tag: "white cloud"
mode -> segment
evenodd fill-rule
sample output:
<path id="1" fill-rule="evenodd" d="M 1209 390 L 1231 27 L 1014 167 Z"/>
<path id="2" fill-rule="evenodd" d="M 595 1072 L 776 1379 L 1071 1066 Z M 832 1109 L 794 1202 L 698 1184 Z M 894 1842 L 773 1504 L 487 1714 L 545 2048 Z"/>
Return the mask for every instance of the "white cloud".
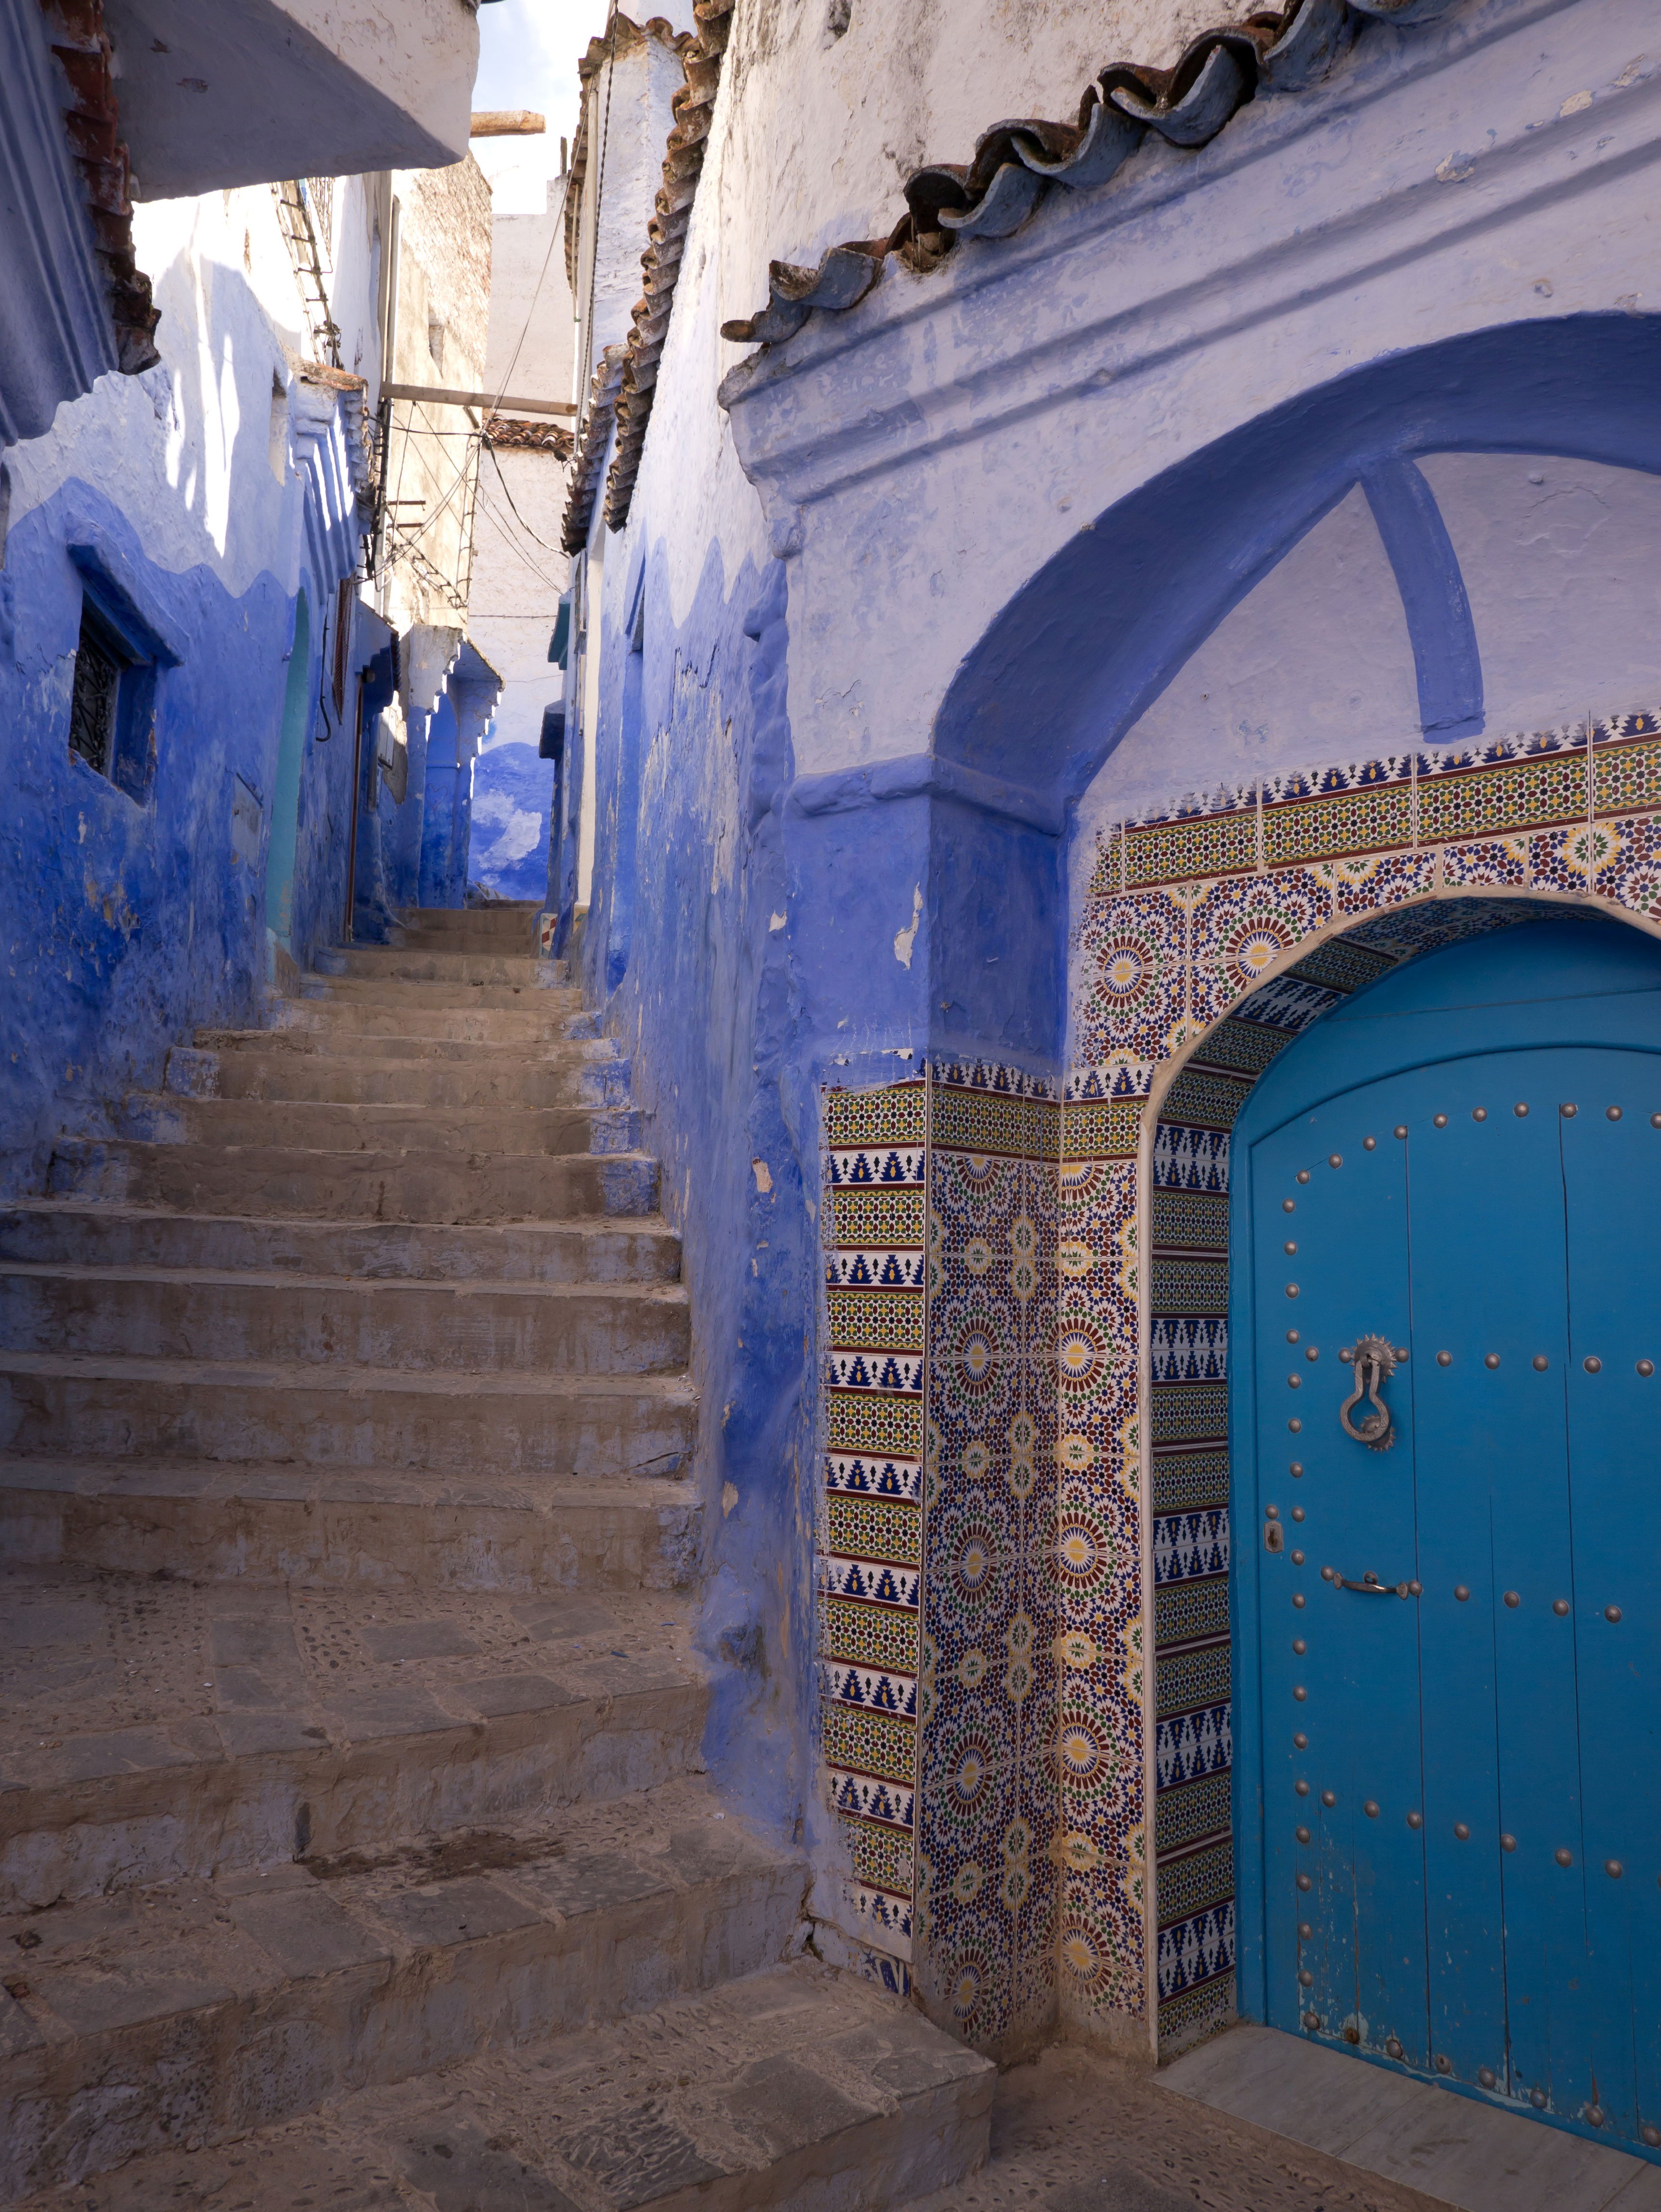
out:
<path id="1" fill-rule="evenodd" d="M 545 840 L 544 817 L 536 813 L 513 809 L 508 802 L 497 801 L 490 809 L 488 820 L 501 823 L 500 832 L 480 850 L 476 858 L 481 870 L 487 872 L 503 868 L 536 851 Z M 480 810 L 475 807 L 474 818 L 477 825 Z"/>

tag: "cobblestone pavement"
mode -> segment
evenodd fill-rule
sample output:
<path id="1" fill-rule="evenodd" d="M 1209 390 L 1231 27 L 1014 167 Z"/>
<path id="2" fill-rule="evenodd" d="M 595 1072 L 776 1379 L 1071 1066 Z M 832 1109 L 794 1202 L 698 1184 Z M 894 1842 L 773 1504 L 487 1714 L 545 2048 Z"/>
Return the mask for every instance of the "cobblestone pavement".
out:
<path id="1" fill-rule="evenodd" d="M 1060 2045 L 1001 2076 L 994 2107 L 991 2162 L 974 2179 L 908 2206 L 907 2212 L 1427 2212 L 1432 2200 L 1383 2180 L 1364 2179 L 1337 2162 L 1163 2090 L 1147 2069 Z"/>

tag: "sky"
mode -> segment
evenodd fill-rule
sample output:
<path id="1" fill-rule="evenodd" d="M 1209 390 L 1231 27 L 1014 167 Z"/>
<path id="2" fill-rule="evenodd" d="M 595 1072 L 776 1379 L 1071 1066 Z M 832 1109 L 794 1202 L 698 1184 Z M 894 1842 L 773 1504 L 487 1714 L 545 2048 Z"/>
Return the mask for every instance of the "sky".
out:
<path id="1" fill-rule="evenodd" d="M 548 132 L 541 138 L 475 139 L 472 149 L 492 185 L 495 208 L 502 213 L 535 213 L 546 206 L 546 180 L 559 172 L 559 138 L 575 136 L 578 111 L 577 61 L 591 38 L 604 33 L 608 11 L 606 0 L 496 0 L 479 9 L 481 53 L 472 102 L 475 109 L 530 109 L 545 115 Z"/>

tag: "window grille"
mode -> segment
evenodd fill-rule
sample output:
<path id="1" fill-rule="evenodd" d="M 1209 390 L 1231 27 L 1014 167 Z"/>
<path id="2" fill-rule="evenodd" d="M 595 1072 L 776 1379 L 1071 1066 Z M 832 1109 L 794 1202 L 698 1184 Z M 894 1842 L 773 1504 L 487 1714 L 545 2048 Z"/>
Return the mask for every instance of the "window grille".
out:
<path id="1" fill-rule="evenodd" d="M 125 669 L 131 665 L 89 605 L 84 603 L 75 661 L 69 740 L 70 748 L 101 775 L 112 776 L 118 736 L 118 717 L 121 678 Z"/>

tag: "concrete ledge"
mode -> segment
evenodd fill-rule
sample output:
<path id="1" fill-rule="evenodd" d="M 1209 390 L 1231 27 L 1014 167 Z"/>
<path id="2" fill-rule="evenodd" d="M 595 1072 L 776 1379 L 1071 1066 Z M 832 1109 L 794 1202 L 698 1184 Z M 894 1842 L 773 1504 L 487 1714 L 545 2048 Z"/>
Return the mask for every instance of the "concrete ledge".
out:
<path id="1" fill-rule="evenodd" d="M 469 1225 L 247 1218 L 38 1198 L 0 1206 L 0 1258 L 48 1264 L 68 1262 L 88 1267 L 240 1269 L 320 1276 L 346 1276 L 373 1282 L 438 1279 L 447 1284 L 500 1282 L 604 1285 L 676 1282 L 679 1273 L 679 1240 L 667 1224 L 651 1217 L 627 1224 L 599 1215 L 563 1222 Z"/>
<path id="2" fill-rule="evenodd" d="M 346 1468 L 394 1466 L 453 1474 L 544 1474 L 610 1480 L 621 1474 L 671 1475 L 688 1459 L 697 1431 L 697 1393 L 677 1376 L 557 1376 L 300 1366 L 0 1351 L 0 1449 L 21 1455 L 113 1457 L 192 1456 L 229 1462 L 279 1461 Z"/>
<path id="3" fill-rule="evenodd" d="M 9 1572 L 0 1584 L 9 1634 L 30 1653 L 27 1680 L 13 1671 L 0 1730 L 0 1911 L 326 1852 L 380 1849 L 401 1839 L 551 1814 L 662 1784 L 697 1764 L 708 1701 L 703 1667 L 689 1649 L 686 1602 L 657 1592 L 481 1593 L 210 1585 L 59 1568 Z"/>
<path id="4" fill-rule="evenodd" d="M 1160 2087 L 1331 2157 L 1357 2173 L 1384 2179 L 1443 2212 L 1661 2212 L 1661 2167 L 1482 2099 L 1468 2096 L 1263 2027 L 1240 2025 L 1184 2054 L 1155 2076 Z"/>
<path id="5" fill-rule="evenodd" d="M 618 1476 L 600 1485 L 555 1479 L 472 1480 L 399 1470 L 310 1469 L 283 1464 L 0 1459 L 0 1535 L 9 1563 L 33 1567 L 65 1565 L 251 1584 L 291 1583 L 363 1589 L 546 1592 L 581 1589 L 666 1591 L 691 1587 L 701 1556 L 704 1509 L 684 1480 Z"/>
<path id="6" fill-rule="evenodd" d="M 52 1154 L 47 1194 L 257 1218 L 290 1215 L 342 1224 L 363 1221 L 451 1225 L 553 1221 L 585 1215 L 642 1217 L 657 1211 L 658 1163 L 646 1155 L 499 1153 L 478 1157 L 458 1151 L 319 1151 L 282 1145 L 155 1144 L 134 1139 L 60 1139 Z"/>
<path id="7" fill-rule="evenodd" d="M 707 1789 L 679 1783 L 653 1795 L 570 1815 L 553 1828 L 454 1835 L 435 1845 L 349 1855 L 45 1911 L 3 1928 L 9 1957 L 15 1936 L 31 1936 L 0 2071 L 0 2197 L 74 2181 L 144 2152 L 216 2140 L 303 2113 L 367 2085 L 394 2083 L 489 2048 L 506 2051 L 545 2036 L 638 2013 L 778 1960 L 796 1927 L 803 1880 L 800 1862 L 719 1813 Z"/>
<path id="8" fill-rule="evenodd" d="M 995 2069 L 903 2004 L 857 1981 L 804 1961 L 656 2007 L 648 2019 L 497 2052 L 387 2088 L 368 2087 L 332 2106 L 326 2126 L 300 2121 L 224 2148 L 145 2159 L 107 2175 L 97 2189 L 100 2212 L 203 2212 L 228 2203 L 271 2212 L 308 2201 L 363 2208 L 411 2203 L 602 2212 L 885 2212 L 966 2180 L 987 2159 Z M 84 2199 L 64 2194 L 33 2200 L 27 2212 L 83 2212 Z"/>

